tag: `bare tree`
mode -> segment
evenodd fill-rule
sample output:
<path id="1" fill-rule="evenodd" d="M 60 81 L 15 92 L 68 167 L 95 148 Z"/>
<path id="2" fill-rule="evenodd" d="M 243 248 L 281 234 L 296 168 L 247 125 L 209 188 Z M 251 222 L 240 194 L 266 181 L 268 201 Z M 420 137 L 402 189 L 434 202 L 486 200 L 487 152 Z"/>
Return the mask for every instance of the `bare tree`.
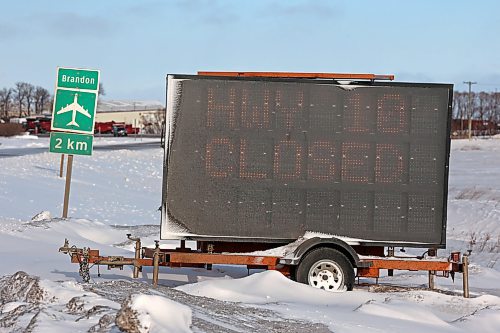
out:
<path id="1" fill-rule="evenodd" d="M 35 90 L 35 86 L 29 83 L 25 83 L 26 102 L 27 114 L 29 117 L 31 114 L 31 108 L 33 104 Z"/>
<path id="2" fill-rule="evenodd" d="M 478 95 L 478 118 L 482 120 L 490 120 L 491 112 L 493 104 L 492 101 L 492 94 L 485 92 L 480 92 Z"/>
<path id="3" fill-rule="evenodd" d="M 142 129 L 143 133 L 150 134 L 160 134 L 162 131 L 162 127 L 165 121 L 165 113 L 162 111 L 157 111 L 159 112 L 148 114 L 144 114 L 140 116 L 140 120 L 139 123 L 142 124 Z"/>
<path id="4" fill-rule="evenodd" d="M 0 109 L 5 118 L 8 118 L 9 116 L 10 109 L 10 105 L 12 101 L 12 96 L 13 90 L 10 88 L 3 88 L 0 92 Z"/>
<path id="5" fill-rule="evenodd" d="M 495 134 L 500 126 L 500 92 L 471 92 L 471 119 L 480 120 L 483 122 L 475 125 L 475 129 L 480 131 L 484 134 Z M 453 97 L 453 119 L 457 119 L 462 120 L 461 130 L 467 130 L 467 121 L 463 120 L 469 118 L 468 103 L 468 92 L 461 92 L 455 91 Z"/>
<path id="6" fill-rule="evenodd" d="M 466 122 L 463 121 L 467 119 L 468 119 L 467 111 L 468 101 L 468 93 L 464 92 L 460 92 L 456 91 L 453 96 L 453 118 L 455 119 L 459 119 L 461 120 L 461 124 L 460 128 L 463 132 L 464 126 L 467 127 Z"/>
<path id="7" fill-rule="evenodd" d="M 496 92 L 492 92 L 487 94 L 487 111 L 485 115 L 485 120 L 487 120 L 490 125 L 489 130 L 489 134 L 496 134 L 497 129 L 500 124 L 500 109 L 498 104 L 500 100 L 500 95 Z M 493 123 L 493 129 L 491 126 Z"/>
<path id="8" fill-rule="evenodd" d="M 473 92 L 471 92 L 471 98 L 470 96 L 471 102 L 470 100 L 471 106 L 470 115 L 471 119 L 479 119 L 480 112 L 479 99 L 479 93 Z"/>
<path id="9" fill-rule="evenodd" d="M 99 89 L 98 94 L 99 98 L 101 96 L 105 96 L 106 94 L 104 87 L 102 83 L 99 83 Z"/>
<path id="10" fill-rule="evenodd" d="M 55 96 L 51 95 L 49 95 L 48 104 L 48 110 L 52 111 L 54 106 Z"/>
<path id="11" fill-rule="evenodd" d="M 500 125 L 500 93 L 499 93 L 495 91 L 494 95 L 493 96 L 493 104 L 494 102 L 493 111 L 493 119 L 497 126 Z"/>
<path id="12" fill-rule="evenodd" d="M 18 107 L 19 115 L 20 119 L 22 116 L 23 111 L 23 107 L 26 97 L 26 83 L 24 82 L 16 82 L 15 85 L 13 98 Z"/>
<path id="13" fill-rule="evenodd" d="M 34 108 L 35 114 L 41 114 L 46 106 L 49 104 L 50 100 L 50 94 L 48 90 L 42 87 L 38 86 L 35 90 L 34 95 Z"/>

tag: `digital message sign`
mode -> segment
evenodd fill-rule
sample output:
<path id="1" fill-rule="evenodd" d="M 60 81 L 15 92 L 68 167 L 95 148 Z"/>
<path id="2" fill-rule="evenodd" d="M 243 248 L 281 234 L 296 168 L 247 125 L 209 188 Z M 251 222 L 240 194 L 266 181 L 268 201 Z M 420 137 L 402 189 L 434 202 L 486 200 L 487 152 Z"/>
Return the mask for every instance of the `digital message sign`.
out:
<path id="1" fill-rule="evenodd" d="M 447 180 L 448 170 L 451 85 L 366 82 L 346 85 L 341 85 L 332 80 L 237 79 L 196 76 L 169 76 L 167 97 L 168 128 L 163 193 L 162 239 L 177 234 L 190 234 L 199 237 L 280 240 L 293 240 L 308 231 L 388 243 L 443 246 L 445 241 Z"/>

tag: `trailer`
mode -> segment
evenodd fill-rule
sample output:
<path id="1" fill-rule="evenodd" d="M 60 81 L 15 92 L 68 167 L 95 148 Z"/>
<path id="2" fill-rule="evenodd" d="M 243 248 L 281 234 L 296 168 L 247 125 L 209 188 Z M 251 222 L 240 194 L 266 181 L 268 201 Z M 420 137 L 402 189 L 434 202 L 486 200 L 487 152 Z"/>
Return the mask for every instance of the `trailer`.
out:
<path id="1" fill-rule="evenodd" d="M 94 265 L 123 270 L 123 266 L 133 266 L 133 278 L 138 278 L 144 267 L 153 267 L 152 282 L 154 286 L 158 285 L 160 267 L 180 268 L 189 267 L 212 269 L 212 265 L 239 265 L 246 266 L 248 270 L 253 269 L 275 270 L 294 280 L 328 291 L 353 290 L 356 278 L 372 278 L 377 285 L 382 270 L 387 270 L 389 276 L 393 275 L 394 270 L 421 271 L 428 271 L 428 288 L 434 290 L 434 277 L 450 277 L 454 279 L 455 273 L 463 273 L 463 296 L 469 298 L 468 269 L 468 257 L 458 252 L 452 252 L 448 258 L 438 258 L 435 249 L 426 250 L 427 255 L 412 257 L 398 257 L 394 255 L 394 248 L 389 247 L 386 254 L 383 247 L 375 249 L 381 255 L 358 256 L 352 247 L 334 238 L 326 239 L 314 238 L 299 242 L 286 256 L 263 254 L 236 253 L 247 247 L 236 244 L 224 244 L 225 248 L 234 252 L 215 252 L 211 243 L 208 252 L 199 247 L 195 250 L 185 247 L 185 241 L 180 241 L 180 247 L 173 249 L 160 249 L 159 241 L 155 241 L 155 248 L 142 247 L 140 239 L 127 234 L 128 239 L 135 242 L 135 257 L 111 256 L 101 256 L 98 249 L 72 247 L 67 239 L 59 251 L 70 256 L 72 263 L 79 264 L 80 268 L 79 273 L 85 283 L 90 281 L 90 268 Z"/>
<path id="2" fill-rule="evenodd" d="M 356 277 L 378 278 L 381 270 L 423 270 L 429 272 L 429 284 L 432 288 L 434 275 L 453 276 L 457 272 L 467 272 L 467 257 L 454 252 L 449 258 L 437 259 L 437 249 L 446 247 L 446 211 L 450 138 L 451 107 L 453 86 L 449 84 L 406 83 L 393 82 L 393 75 L 312 73 L 201 72 L 196 75 L 167 75 L 166 127 L 162 144 L 165 149 L 160 239 L 178 239 L 180 247 L 172 251 L 156 248 L 141 248 L 140 240 L 129 236 L 136 244 L 135 258 L 100 256 L 99 251 L 65 245 L 59 250 L 70 254 L 73 262 L 113 266 L 134 265 L 134 277 L 145 266 L 155 266 L 153 281 L 157 283 L 159 267 L 210 267 L 215 264 L 245 265 L 249 268 L 275 269 L 299 282 L 330 291 L 352 290 Z M 424 248 L 425 255 L 412 258 L 400 258 L 394 255 L 395 247 Z M 185 248 L 185 240 L 196 241 L 196 249 Z M 275 248 L 285 248 L 279 255 Z"/>

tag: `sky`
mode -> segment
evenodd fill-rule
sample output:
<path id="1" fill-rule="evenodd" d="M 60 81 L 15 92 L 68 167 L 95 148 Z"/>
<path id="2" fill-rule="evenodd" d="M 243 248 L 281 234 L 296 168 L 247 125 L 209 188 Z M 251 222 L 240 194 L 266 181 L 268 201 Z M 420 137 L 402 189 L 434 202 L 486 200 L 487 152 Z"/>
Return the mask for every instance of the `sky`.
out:
<path id="1" fill-rule="evenodd" d="M 500 1 L 421 0 L 405 1 L 379 0 L 375 1 L 301 0 L 232 0 L 106 0 L 15 0 L 2 3 L 0 20 L 0 88 L 13 87 L 15 82 L 23 81 L 54 90 L 57 67 L 100 69 L 106 99 L 145 100 L 165 101 L 165 78 L 167 74 L 195 74 L 198 70 L 321 72 L 395 74 L 397 81 L 454 83 L 456 90 L 467 90 L 464 81 L 475 81 L 474 90 L 493 91 L 500 90 Z"/>

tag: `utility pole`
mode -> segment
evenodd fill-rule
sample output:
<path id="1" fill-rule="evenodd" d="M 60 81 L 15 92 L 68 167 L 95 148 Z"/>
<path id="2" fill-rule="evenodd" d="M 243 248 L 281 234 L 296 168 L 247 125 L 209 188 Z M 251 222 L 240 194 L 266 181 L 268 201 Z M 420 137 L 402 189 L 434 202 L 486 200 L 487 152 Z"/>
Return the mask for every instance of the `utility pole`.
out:
<path id="1" fill-rule="evenodd" d="M 471 94 L 471 87 L 473 84 L 477 84 L 477 82 L 465 81 L 463 83 L 468 85 L 469 86 L 468 97 L 468 136 L 469 140 L 471 140 L 472 120 L 472 113 Z"/>
<path id="2" fill-rule="evenodd" d="M 497 107 L 498 103 L 498 95 L 497 88 L 495 88 L 494 101 L 495 99 L 494 106 L 494 113 L 493 119 L 495 124 L 496 124 L 493 135 L 497 134 L 498 130 L 498 129 L 500 126 L 500 116 L 498 113 Z"/>

